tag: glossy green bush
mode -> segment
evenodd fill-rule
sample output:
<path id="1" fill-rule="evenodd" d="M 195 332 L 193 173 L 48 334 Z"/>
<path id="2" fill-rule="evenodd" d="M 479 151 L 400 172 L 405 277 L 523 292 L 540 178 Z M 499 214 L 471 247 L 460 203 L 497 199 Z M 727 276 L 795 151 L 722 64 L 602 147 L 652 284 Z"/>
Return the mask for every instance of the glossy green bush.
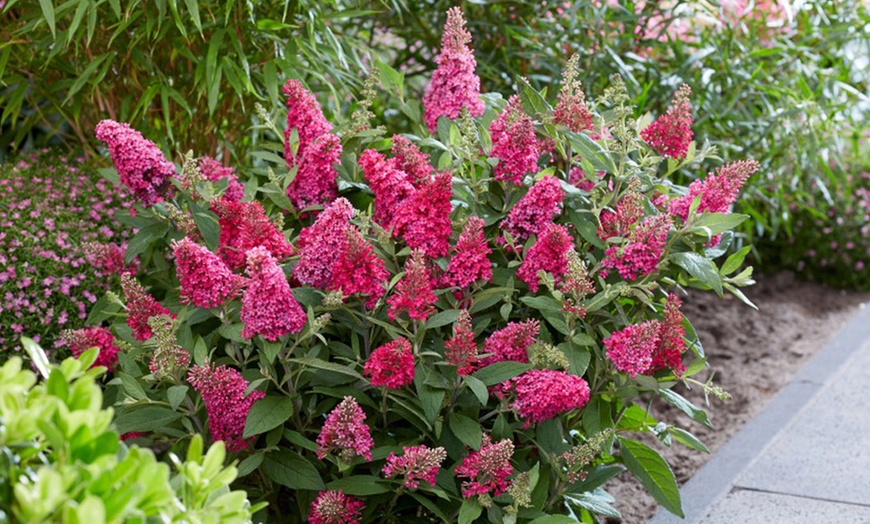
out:
<path id="1" fill-rule="evenodd" d="M 214 444 L 204 456 L 202 438 L 196 435 L 191 439 L 186 461 L 171 456 L 175 472 L 166 464 L 158 461 L 150 450 L 123 444 L 113 426 L 113 410 L 102 408 L 103 396 L 97 381 L 105 368 L 89 368 L 97 356 L 97 349 L 88 350 L 79 360 L 70 358 L 58 365 L 50 365 L 41 348 L 25 336 L 22 340 L 39 375 L 22 367 L 22 358 L 16 357 L 7 360 L 0 372 L 0 522 L 91 524 L 133 522 L 195 522 L 220 524 L 251 522 L 253 509 L 243 491 L 231 491 L 228 487 L 238 473 L 234 466 L 224 466 L 225 454 L 223 443 Z"/>

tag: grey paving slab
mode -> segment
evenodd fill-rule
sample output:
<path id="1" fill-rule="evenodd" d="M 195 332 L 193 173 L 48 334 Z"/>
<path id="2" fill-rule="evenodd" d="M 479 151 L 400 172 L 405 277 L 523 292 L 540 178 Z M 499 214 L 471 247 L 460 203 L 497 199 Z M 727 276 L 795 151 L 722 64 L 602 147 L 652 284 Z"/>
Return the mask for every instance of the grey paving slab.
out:
<path id="1" fill-rule="evenodd" d="M 736 486 L 816 498 L 870 505 L 870 416 L 866 403 L 870 395 L 870 346 L 865 342 L 857 353 L 845 363 L 843 370 L 821 390 L 814 400 L 797 418 L 793 423 L 753 464 L 736 482 Z"/>
<path id="2" fill-rule="evenodd" d="M 870 524 L 870 507 L 794 496 L 738 489 L 730 493 L 708 512 L 701 520 L 701 524 L 801 524 L 805 523 L 822 524 Z"/>
<path id="3" fill-rule="evenodd" d="M 866 359 L 845 365 L 862 348 L 865 356 L 870 350 L 866 345 L 870 336 L 870 307 L 863 307 L 843 330 L 805 365 L 793 381 L 777 394 L 758 416 L 752 419 L 725 445 L 710 460 L 681 490 L 685 519 L 680 519 L 661 509 L 648 524 L 698 523 L 718 501 L 729 495 L 740 477 L 772 447 L 780 436 L 788 432 L 802 432 L 806 428 L 795 423 L 804 411 L 815 404 L 815 397 L 824 389 L 826 384 L 843 382 L 839 376 L 849 370 L 870 369 Z M 866 392 L 862 394 L 854 393 L 854 402 L 818 404 L 819 409 L 830 411 L 829 417 L 838 420 L 848 413 L 854 417 L 870 418 L 870 410 L 865 408 L 855 411 L 856 402 L 868 398 Z M 862 434 L 844 434 L 831 431 L 823 440 L 810 443 L 806 452 L 813 453 L 821 446 L 839 446 L 841 441 L 848 439 L 870 446 L 870 431 Z M 860 374 L 850 380 L 860 380 L 865 388 L 870 382 L 866 376 Z M 850 431 L 856 430 L 863 422 L 852 421 Z M 832 474 L 829 467 L 825 482 L 830 481 Z M 870 483 L 863 482 L 866 491 L 870 491 Z M 729 522 L 744 522 L 736 519 Z M 849 406 L 848 411 L 842 406 Z"/>

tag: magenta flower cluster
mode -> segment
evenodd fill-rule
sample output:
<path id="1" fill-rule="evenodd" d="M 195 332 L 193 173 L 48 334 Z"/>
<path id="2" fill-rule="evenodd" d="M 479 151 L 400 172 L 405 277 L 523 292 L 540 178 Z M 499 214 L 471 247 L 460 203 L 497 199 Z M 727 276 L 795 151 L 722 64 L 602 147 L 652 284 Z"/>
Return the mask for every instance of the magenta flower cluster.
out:
<path id="1" fill-rule="evenodd" d="M 96 126 L 96 137 L 105 143 L 108 148 L 122 183 L 130 189 L 134 195 L 144 206 L 149 207 L 161 201 L 171 190 L 170 179 L 176 176 L 175 167 L 154 143 L 144 138 L 139 131 L 134 130 L 127 123 L 119 123 L 112 120 L 104 120 Z"/>
<path id="2" fill-rule="evenodd" d="M 202 366 L 195 366 L 189 370 L 188 380 L 195 390 L 202 396 L 208 416 L 208 424 L 212 439 L 224 441 L 228 451 L 237 452 L 244 450 L 252 439 L 247 441 L 242 438 L 248 413 L 255 402 L 265 396 L 263 392 L 255 390 L 245 394 L 249 384 L 237 370 L 224 366 L 213 367 L 209 364 Z"/>

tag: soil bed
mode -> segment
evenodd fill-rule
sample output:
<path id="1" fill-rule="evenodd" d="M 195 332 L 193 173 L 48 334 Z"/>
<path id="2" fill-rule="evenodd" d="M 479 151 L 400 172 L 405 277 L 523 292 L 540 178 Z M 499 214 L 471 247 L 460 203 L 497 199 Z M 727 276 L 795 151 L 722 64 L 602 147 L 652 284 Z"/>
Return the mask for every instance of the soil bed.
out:
<path id="1" fill-rule="evenodd" d="M 731 394 L 733 400 L 722 402 L 711 398 L 707 411 L 715 430 L 709 430 L 661 401 L 652 409 L 657 419 L 684 427 L 700 438 L 714 453 L 750 419 L 761 411 L 772 396 L 787 384 L 808 359 L 842 329 L 861 304 L 870 300 L 870 293 L 844 292 L 813 283 L 798 281 L 789 273 L 759 276 L 758 284 L 743 291 L 759 307 L 757 312 L 728 294 L 723 300 L 712 294 L 692 290 L 684 300 L 683 311 L 695 327 L 715 376 L 715 382 Z M 653 500 L 627 471 L 604 486 L 616 499 L 616 507 L 624 519 L 607 521 L 633 524 L 646 522 L 658 510 Z M 650 436 L 647 440 L 671 465 L 681 486 L 711 457 L 686 448 L 675 442 L 668 448 Z M 705 402 L 703 392 L 697 388 L 687 391 L 679 385 L 679 392 L 701 407 Z"/>

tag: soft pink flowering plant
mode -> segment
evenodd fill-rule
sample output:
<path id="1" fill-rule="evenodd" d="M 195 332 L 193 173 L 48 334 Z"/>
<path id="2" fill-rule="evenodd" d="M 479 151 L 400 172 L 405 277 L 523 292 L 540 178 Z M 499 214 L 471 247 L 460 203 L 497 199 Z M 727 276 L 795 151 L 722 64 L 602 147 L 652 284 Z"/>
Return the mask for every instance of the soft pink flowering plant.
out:
<path id="1" fill-rule="evenodd" d="M 390 521 L 528 523 L 558 515 L 594 522 L 597 515 L 619 515 L 605 491 L 607 481 L 625 468 L 650 486 L 657 501 L 676 515 L 682 512 L 675 476 L 649 442 L 706 449 L 682 421 L 656 420 L 650 405 L 667 402 L 704 425 L 707 415 L 681 393 L 686 384 L 718 397 L 723 391 L 696 378 L 707 363 L 678 299 L 692 287 L 749 300 L 737 289 L 751 283 L 751 269 L 739 270 L 747 249 L 725 256 L 742 217 L 728 212 L 739 188 L 757 167 L 752 161 L 730 164 L 686 188 L 672 181 L 674 171 L 699 172 L 716 156 L 713 148 L 692 146 L 690 93 L 682 89 L 673 108 L 646 133 L 630 102 L 634 95 L 618 76 L 603 93 L 583 93 L 575 60 L 561 90 L 536 91 L 520 77 L 516 94 L 479 93 L 472 48 L 460 9 L 450 9 L 439 64 L 421 104 L 405 88 L 403 75 L 378 62 L 385 88 L 399 97 L 380 102 L 372 74 L 352 120 L 327 121 L 315 96 L 295 80 L 285 84 L 287 122 L 283 159 L 256 155 L 240 201 L 227 195 L 229 171 L 186 156 L 175 191 L 128 221 L 140 231 L 129 240 L 126 257 L 139 256 L 143 274 L 137 287 L 126 281 L 126 314 L 110 296 L 105 299 L 122 352 L 111 387 L 120 426 L 170 448 L 183 448 L 193 432 L 224 440 L 238 456 L 241 482 L 275 505 L 274 519 L 331 523 Z M 413 122 L 405 134 L 390 134 L 373 121 L 397 108 Z M 217 173 L 198 178 L 191 166 Z M 174 244 L 177 257 L 165 257 Z"/>

